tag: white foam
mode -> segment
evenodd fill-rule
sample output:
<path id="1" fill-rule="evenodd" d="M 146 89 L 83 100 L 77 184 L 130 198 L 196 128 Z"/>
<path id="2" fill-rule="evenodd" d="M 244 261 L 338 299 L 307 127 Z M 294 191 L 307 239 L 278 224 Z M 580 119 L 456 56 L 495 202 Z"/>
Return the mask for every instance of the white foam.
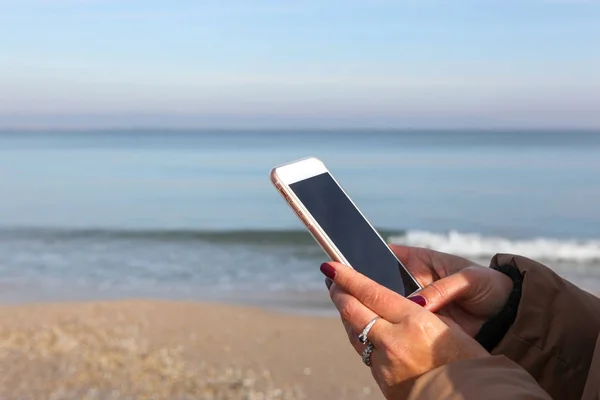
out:
<path id="1" fill-rule="evenodd" d="M 489 258 L 498 253 L 506 253 L 520 255 L 537 260 L 556 261 L 563 261 L 579 263 L 590 263 L 600 261 L 600 239 L 580 240 L 564 240 L 549 238 L 536 238 L 524 240 L 512 240 L 501 237 L 485 236 L 473 233 L 462 233 L 455 231 L 451 231 L 445 234 L 441 234 L 423 231 L 409 231 L 405 236 L 394 236 L 389 239 L 391 243 L 430 248 L 439 251 L 455 254 L 474 259 Z"/>

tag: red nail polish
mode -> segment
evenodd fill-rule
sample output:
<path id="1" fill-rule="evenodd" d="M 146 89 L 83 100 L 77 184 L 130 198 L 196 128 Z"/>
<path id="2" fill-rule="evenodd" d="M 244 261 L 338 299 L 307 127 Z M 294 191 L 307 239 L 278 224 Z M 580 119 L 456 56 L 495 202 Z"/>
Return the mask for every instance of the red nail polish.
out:
<path id="1" fill-rule="evenodd" d="M 328 278 L 332 280 L 334 280 L 336 275 L 336 271 L 335 270 L 331 265 L 327 263 L 323 263 L 320 268 L 321 272 Z"/>
<path id="2" fill-rule="evenodd" d="M 417 295 L 416 296 L 410 297 L 408 299 L 423 307 L 427 304 L 426 300 L 423 296 Z"/>
<path id="3" fill-rule="evenodd" d="M 331 279 L 327 278 L 326 277 L 325 281 L 327 288 L 327 289 L 331 289 L 330 288 L 333 283 L 333 281 Z"/>

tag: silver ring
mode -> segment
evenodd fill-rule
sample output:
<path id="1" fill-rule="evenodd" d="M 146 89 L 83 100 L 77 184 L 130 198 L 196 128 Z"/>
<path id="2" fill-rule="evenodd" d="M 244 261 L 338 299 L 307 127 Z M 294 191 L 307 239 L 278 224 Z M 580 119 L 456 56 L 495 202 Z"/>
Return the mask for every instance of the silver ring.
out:
<path id="1" fill-rule="evenodd" d="M 371 365 L 371 355 L 374 347 L 372 343 L 367 341 L 367 345 L 363 351 L 362 356 L 362 360 L 365 365 L 370 367 Z"/>
<path id="2" fill-rule="evenodd" d="M 363 344 L 367 344 L 368 340 L 367 336 L 371 329 L 375 323 L 379 316 L 377 316 L 371 320 L 363 330 L 362 332 L 358 337 L 359 341 Z"/>

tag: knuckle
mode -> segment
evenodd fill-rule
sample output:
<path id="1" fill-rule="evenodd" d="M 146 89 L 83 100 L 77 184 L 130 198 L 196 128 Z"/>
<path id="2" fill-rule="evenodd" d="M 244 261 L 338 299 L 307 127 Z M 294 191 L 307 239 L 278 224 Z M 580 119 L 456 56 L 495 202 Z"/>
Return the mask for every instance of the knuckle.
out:
<path id="1" fill-rule="evenodd" d="M 352 321 L 356 312 L 356 307 L 354 303 L 350 302 L 345 302 L 340 309 L 340 315 L 343 320 L 348 321 Z"/>
<path id="2" fill-rule="evenodd" d="M 431 296 L 436 299 L 443 298 L 447 295 L 448 291 L 446 287 L 438 281 L 436 281 L 430 284 L 431 292 Z"/>
<path id="3" fill-rule="evenodd" d="M 379 291 L 375 288 L 364 287 L 363 294 L 361 297 L 362 302 L 367 306 L 377 305 L 381 305 L 383 299 L 380 291 Z"/>

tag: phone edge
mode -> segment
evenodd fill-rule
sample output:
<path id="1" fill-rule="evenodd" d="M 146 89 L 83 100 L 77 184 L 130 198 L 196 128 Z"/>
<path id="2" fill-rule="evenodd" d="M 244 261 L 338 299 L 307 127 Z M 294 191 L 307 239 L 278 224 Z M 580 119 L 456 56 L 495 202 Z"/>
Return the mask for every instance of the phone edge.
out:
<path id="1" fill-rule="evenodd" d="M 333 260 L 352 268 L 349 263 L 310 213 L 289 187 L 289 186 L 281 181 L 276 171 L 279 166 L 272 169 L 270 175 L 271 181 L 288 206 L 290 207 L 296 216 L 303 224 L 317 243 L 328 256 Z M 298 160 L 288 164 L 292 164 L 303 160 Z"/>

